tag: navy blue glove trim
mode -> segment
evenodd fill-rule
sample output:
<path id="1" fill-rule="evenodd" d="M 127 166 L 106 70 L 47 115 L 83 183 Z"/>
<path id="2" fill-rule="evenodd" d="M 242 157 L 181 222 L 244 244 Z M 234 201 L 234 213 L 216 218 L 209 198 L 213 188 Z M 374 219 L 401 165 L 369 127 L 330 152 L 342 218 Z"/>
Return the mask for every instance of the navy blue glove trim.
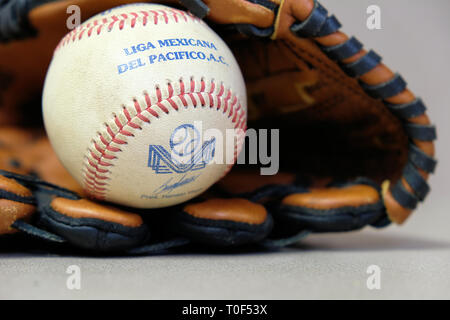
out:
<path id="1" fill-rule="evenodd" d="M 201 0 L 180 0 L 180 1 L 190 12 L 196 16 L 201 19 L 203 19 L 208 15 L 210 10 L 208 6 Z"/>
<path id="2" fill-rule="evenodd" d="M 25 0 L 18 0 L 16 1 L 11 1 L 7 2 L 0 7 L 0 42 L 6 42 L 15 39 L 20 39 L 36 35 L 36 30 L 30 26 L 28 19 L 28 13 L 30 9 L 29 1 Z"/>
<path id="3" fill-rule="evenodd" d="M 308 18 L 301 22 L 295 22 L 290 28 L 291 31 L 299 37 L 313 37 L 317 35 L 321 30 L 327 19 L 328 12 L 321 4 L 314 0 L 314 8 Z"/>
<path id="4" fill-rule="evenodd" d="M 174 239 L 169 240 L 162 242 L 160 242 L 152 244 L 145 245 L 127 250 L 125 252 L 130 255 L 144 255 L 161 252 L 166 250 L 184 246 L 189 244 L 192 242 L 188 239 L 184 238 L 176 238 Z"/>
<path id="5" fill-rule="evenodd" d="M 360 82 L 361 87 L 363 88 L 368 95 L 374 98 L 379 99 L 387 99 L 392 97 L 402 92 L 407 88 L 407 84 L 403 78 L 398 74 L 394 78 L 384 83 L 376 85 L 369 85 L 361 81 Z"/>
<path id="6" fill-rule="evenodd" d="M 345 42 L 335 46 L 331 46 L 327 47 L 321 46 L 322 51 L 331 59 L 336 61 L 348 59 L 356 54 L 361 51 L 363 47 L 362 43 L 358 41 L 354 36 Z"/>
<path id="7" fill-rule="evenodd" d="M 315 36 L 316 37 L 322 37 L 327 36 L 338 31 L 342 26 L 342 25 L 337 18 L 333 15 L 333 16 L 327 18 L 321 29 Z"/>
<path id="8" fill-rule="evenodd" d="M 419 140 L 424 141 L 432 141 L 436 140 L 437 137 L 436 130 L 435 126 L 431 125 L 423 125 L 411 123 L 405 123 L 404 126 L 410 138 Z"/>
<path id="9" fill-rule="evenodd" d="M 67 241 L 63 238 L 57 235 L 41 229 L 27 223 L 27 222 L 20 220 L 16 220 L 12 225 L 12 227 L 20 231 L 37 238 L 52 242 L 61 243 L 66 243 Z"/>
<path id="10" fill-rule="evenodd" d="M 243 34 L 253 37 L 267 38 L 271 36 L 274 32 L 274 28 L 273 27 L 265 28 L 259 28 L 255 26 L 248 24 L 236 24 L 236 29 Z"/>
<path id="11" fill-rule="evenodd" d="M 272 216 L 268 213 L 266 221 L 258 225 L 225 220 L 215 220 L 195 217 L 185 212 L 175 212 L 171 220 L 170 225 L 175 233 L 190 239 L 194 242 L 206 245 L 231 246 L 242 245 L 256 243 L 260 241 L 268 236 L 273 227 L 273 221 Z"/>
<path id="12" fill-rule="evenodd" d="M 375 223 L 381 219 L 384 215 L 384 204 L 380 201 L 374 204 L 356 207 L 343 207 L 335 209 L 318 210 L 316 209 L 285 205 L 281 205 L 278 212 L 275 216 L 278 225 L 282 221 L 292 226 L 296 225 L 300 229 L 310 230 L 314 232 L 340 232 L 360 229 L 369 224 Z"/>
<path id="13" fill-rule="evenodd" d="M 410 103 L 398 105 L 399 104 L 393 104 L 385 102 L 385 104 L 396 116 L 405 120 L 423 115 L 426 111 L 426 107 L 425 106 L 420 98 L 418 98 Z"/>
<path id="14" fill-rule="evenodd" d="M 406 190 L 401 181 L 400 179 L 396 184 L 391 190 L 392 195 L 397 202 L 402 206 L 404 207 L 412 210 L 416 208 L 418 203 L 418 198 L 407 190 Z"/>
<path id="15" fill-rule="evenodd" d="M 28 17 L 29 11 L 33 8 L 48 2 L 54 1 L 56 0 L 15 0 L 13 1 L 3 1 L 0 4 L 0 42 L 7 42 L 13 40 L 18 40 L 36 36 L 37 32 L 34 27 L 30 23 Z"/>
<path id="16" fill-rule="evenodd" d="M 313 232 L 308 230 L 307 230 L 303 230 L 298 233 L 292 236 L 286 237 L 287 238 L 273 239 L 269 238 L 265 239 L 260 243 L 257 243 L 260 245 L 268 249 L 277 249 L 281 248 L 298 243 L 301 239 L 302 240 L 308 236 Z"/>
<path id="17" fill-rule="evenodd" d="M 433 158 L 426 154 L 419 148 L 413 144 L 411 142 L 409 149 L 409 161 L 412 163 L 418 168 L 428 173 L 432 173 L 434 172 L 437 165 L 437 161 Z"/>
<path id="18" fill-rule="evenodd" d="M 341 66 L 344 71 L 348 75 L 352 77 L 359 77 L 374 69 L 375 67 L 379 65 L 382 59 L 378 54 L 371 50 L 371 51 L 353 63 L 345 64 Z"/>
<path id="19" fill-rule="evenodd" d="M 390 219 L 389 218 L 385 212 L 380 218 L 380 219 L 371 224 L 370 225 L 375 228 L 379 229 L 384 228 L 388 226 L 392 223 Z"/>
<path id="20" fill-rule="evenodd" d="M 4 190 L 0 190 L 0 199 L 4 199 L 16 202 L 20 202 L 21 203 L 35 205 L 36 203 L 35 199 L 33 196 L 27 197 L 20 196 L 16 194 Z"/>
<path id="21" fill-rule="evenodd" d="M 425 199 L 430 190 L 430 188 L 426 181 L 420 174 L 414 166 L 410 163 L 408 163 L 405 167 L 403 171 L 403 177 L 408 183 L 413 190 L 416 195 L 421 201 Z"/>

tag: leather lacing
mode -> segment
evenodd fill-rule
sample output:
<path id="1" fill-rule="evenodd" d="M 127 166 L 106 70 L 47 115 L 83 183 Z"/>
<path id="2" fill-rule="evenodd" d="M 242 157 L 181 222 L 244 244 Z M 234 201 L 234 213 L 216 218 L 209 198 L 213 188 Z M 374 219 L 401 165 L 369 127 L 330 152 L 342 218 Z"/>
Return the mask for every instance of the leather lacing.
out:
<path id="1" fill-rule="evenodd" d="M 420 98 L 415 98 L 407 88 L 407 82 L 398 74 L 394 74 L 386 81 L 386 74 L 393 73 L 381 62 L 382 58 L 372 50 L 368 52 L 363 49 L 363 44 L 354 37 L 336 37 L 345 40 L 329 45 L 330 35 L 340 32 L 341 24 L 335 16 L 329 16 L 327 11 L 317 0 L 310 0 L 314 2 L 314 6 L 308 17 L 303 21 L 297 21 L 292 24 L 290 29 L 297 37 L 313 39 L 330 59 L 336 62 L 347 75 L 358 80 L 360 85 L 367 95 L 373 98 L 381 100 L 387 109 L 400 119 L 407 135 L 410 139 L 409 154 L 409 159 L 404 169 L 402 178 L 392 184 L 386 184 L 383 194 L 386 210 L 391 221 L 402 223 L 416 207 L 419 202 L 424 200 L 429 190 L 427 182 L 428 174 L 434 172 L 437 162 L 434 158 L 434 147 L 433 142 L 436 138 L 436 129 L 429 121 L 425 114 L 426 108 Z M 275 32 L 274 28 L 262 29 L 251 26 L 239 29 L 255 36 L 267 37 Z M 364 78 L 368 74 L 376 69 L 383 71 L 371 79 L 371 84 L 367 83 Z"/>

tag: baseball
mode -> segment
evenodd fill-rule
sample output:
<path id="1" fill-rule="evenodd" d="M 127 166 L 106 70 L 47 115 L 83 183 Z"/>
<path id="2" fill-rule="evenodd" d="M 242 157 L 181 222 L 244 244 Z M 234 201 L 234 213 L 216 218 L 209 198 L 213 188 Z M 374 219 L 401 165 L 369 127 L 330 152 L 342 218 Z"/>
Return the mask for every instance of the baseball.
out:
<path id="1" fill-rule="evenodd" d="M 139 208 L 155 208 L 173 205 L 189 200 L 205 191 L 225 174 L 231 166 L 227 152 L 234 151 L 231 159 L 235 161 L 245 135 L 247 108 L 245 84 L 237 62 L 224 41 L 201 20 L 186 12 L 156 4 L 135 4 L 114 8 L 91 18 L 65 36 L 56 48 L 46 76 L 43 95 L 43 112 L 45 127 L 53 148 L 68 171 L 83 187 L 87 195 L 96 199 Z M 235 133 L 234 139 L 225 139 L 230 132 Z"/>

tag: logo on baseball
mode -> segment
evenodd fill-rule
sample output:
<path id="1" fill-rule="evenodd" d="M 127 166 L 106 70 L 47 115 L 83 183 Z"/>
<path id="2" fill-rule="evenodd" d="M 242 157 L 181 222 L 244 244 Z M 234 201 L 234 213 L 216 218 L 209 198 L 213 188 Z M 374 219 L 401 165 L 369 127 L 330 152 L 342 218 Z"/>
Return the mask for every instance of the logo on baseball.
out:
<path id="1" fill-rule="evenodd" d="M 156 4 L 136 4 L 118 7 L 93 17 L 66 35 L 57 46 L 46 77 L 43 96 L 43 110 L 45 126 L 51 142 L 62 163 L 91 197 L 137 208 L 155 208 L 178 204 L 199 195 L 221 178 L 232 166 L 224 158 L 232 143 L 235 161 L 245 134 L 247 109 L 245 84 L 238 64 L 224 41 L 201 20 L 186 12 Z M 224 138 L 231 129 L 236 137 L 219 144 L 219 140 L 204 133 L 208 131 L 219 132 Z"/>

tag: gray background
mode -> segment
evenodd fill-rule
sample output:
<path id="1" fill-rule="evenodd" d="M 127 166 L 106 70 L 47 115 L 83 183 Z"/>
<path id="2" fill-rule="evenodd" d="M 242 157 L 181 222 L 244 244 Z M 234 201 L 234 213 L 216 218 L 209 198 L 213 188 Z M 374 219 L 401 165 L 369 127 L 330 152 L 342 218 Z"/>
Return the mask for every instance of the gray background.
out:
<path id="1" fill-rule="evenodd" d="M 96 258 L 62 257 L 46 255 L 0 254 L 0 298 L 56 298 L 60 299 L 99 298 L 194 299 L 390 299 L 400 298 L 413 299 L 450 298 L 450 258 L 449 165 L 449 112 L 450 90 L 448 86 L 450 49 L 449 23 L 450 2 L 446 0 L 371 0 L 321 0 L 323 4 L 342 21 L 346 33 L 355 35 L 369 48 L 373 48 L 384 57 L 384 62 L 406 78 L 411 89 L 423 98 L 429 109 L 429 115 L 438 128 L 437 156 L 441 162 L 437 173 L 431 180 L 433 191 L 427 200 L 403 227 L 394 226 L 380 231 L 369 229 L 354 233 L 311 236 L 297 247 L 275 253 L 253 254 L 188 254 L 131 258 Z M 370 31 L 365 28 L 366 9 L 369 4 L 381 5 L 383 30 Z M 74 264 L 80 266 L 82 271 L 82 289 L 70 291 L 66 287 L 66 267 Z M 368 290 L 366 286 L 366 268 L 373 263 L 381 267 L 381 290 Z"/>

